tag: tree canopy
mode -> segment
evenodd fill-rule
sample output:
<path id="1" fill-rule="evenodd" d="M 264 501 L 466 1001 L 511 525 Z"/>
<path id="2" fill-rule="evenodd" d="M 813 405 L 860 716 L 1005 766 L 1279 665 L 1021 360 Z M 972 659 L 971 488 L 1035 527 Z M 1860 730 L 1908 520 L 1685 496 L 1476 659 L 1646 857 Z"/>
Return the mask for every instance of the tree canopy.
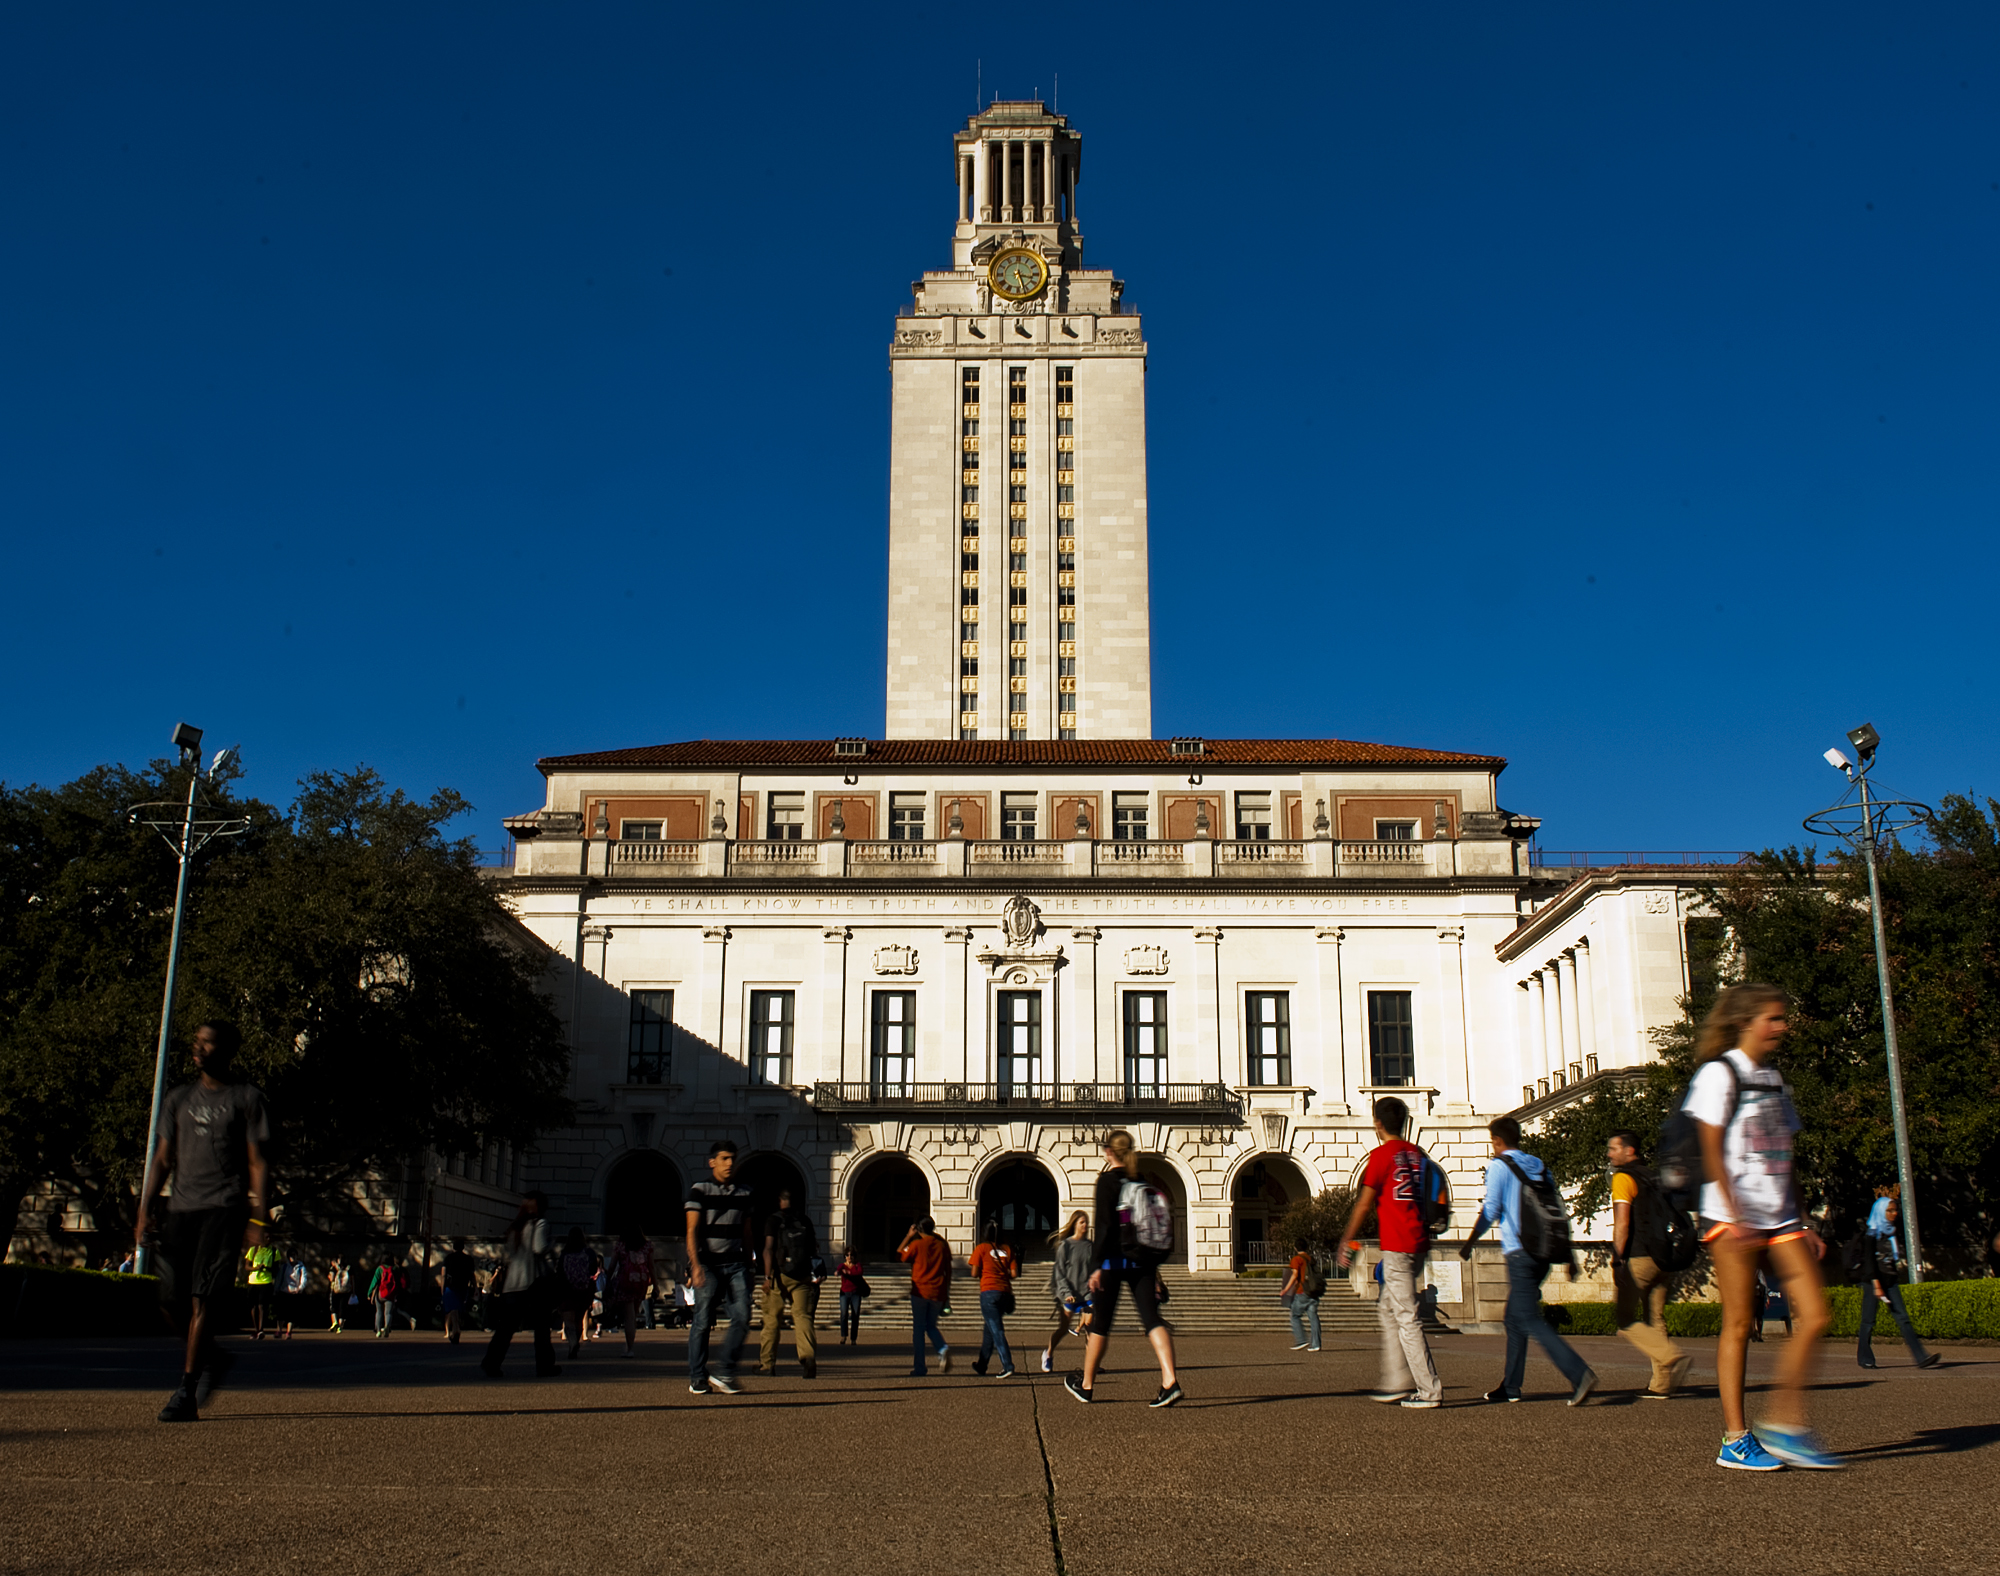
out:
<path id="1" fill-rule="evenodd" d="M 265 1089 L 278 1124 L 277 1189 L 295 1217 L 336 1223 L 357 1179 L 432 1149 L 449 1154 L 497 1137 L 521 1143 L 568 1118 L 568 1055 L 558 1017 L 542 989 L 547 957 L 480 878 L 471 841 L 448 837 L 446 827 L 470 807 L 449 789 L 415 801 L 366 768 L 307 777 L 288 813 L 215 787 L 208 797 L 251 821 L 245 836 L 214 842 L 197 857 L 189 887 L 170 1078 L 187 1078 L 186 1043 L 204 1017 L 230 1018 L 245 1034 L 238 1069 Z M 158 761 L 141 773 L 108 765 L 58 789 L 0 787 L 0 1185 L 10 1206 L 44 1178 L 74 1184 L 106 1228 L 129 1220 L 141 1171 L 176 873 L 176 857 L 156 833 L 125 820 L 130 804 L 186 797 L 186 771 Z"/>
<path id="2" fill-rule="evenodd" d="M 1877 855 L 1920 1227 L 1928 1261 L 1942 1270 L 1965 1270 L 1979 1262 L 2000 1221 L 2000 803 L 1950 795 L 1929 828 L 1928 846 L 1887 846 Z M 1803 1125 L 1796 1152 L 1800 1188 L 1809 1209 L 1830 1211 L 1838 1232 L 1853 1230 L 1880 1186 L 1896 1181 L 1896 1161 L 1866 871 L 1858 856 L 1842 855 L 1821 864 L 1808 849 L 1791 848 L 1759 854 L 1703 894 L 1734 942 L 1736 973 L 1782 987 L 1792 997 L 1792 1029 L 1776 1060 L 1793 1087 Z M 1611 1130 L 1628 1126 L 1650 1140 L 1692 1073 L 1695 1027 L 1714 999 L 1714 981 L 1699 979 L 1679 1022 L 1655 1034 L 1662 1058 L 1642 1083 L 1611 1087 L 1552 1115 L 1534 1141 L 1585 1212 L 1601 1208 L 1608 1195 L 1603 1145 Z"/>

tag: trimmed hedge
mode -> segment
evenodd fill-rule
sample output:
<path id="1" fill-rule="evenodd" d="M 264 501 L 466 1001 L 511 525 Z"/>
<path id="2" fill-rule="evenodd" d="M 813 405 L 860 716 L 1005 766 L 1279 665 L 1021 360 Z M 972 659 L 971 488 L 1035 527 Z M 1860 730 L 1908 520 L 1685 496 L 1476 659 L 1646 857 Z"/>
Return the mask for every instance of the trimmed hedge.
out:
<path id="1" fill-rule="evenodd" d="M 158 1284 L 154 1277 L 22 1264 L 0 1264 L 0 1334 L 10 1337 L 163 1335 L 172 1333 L 160 1306 Z"/>
<path id="2" fill-rule="evenodd" d="M 1967 1281 L 1933 1282 L 1903 1286 L 1902 1293 L 1913 1325 L 1921 1337 L 1933 1340 L 2000 1338 L 2000 1278 Z M 1609 1301 L 1544 1304 L 1543 1313 L 1550 1323 L 1571 1336 L 1616 1334 L 1615 1305 Z M 1668 1303 L 1664 1320 L 1668 1335 L 1678 1337 L 1714 1337 L 1720 1334 L 1721 1306 L 1717 1303 Z M 1858 1333 L 1861 1289 L 1843 1286 L 1826 1289 L 1832 1320 L 1830 1337 L 1854 1339 Z M 1873 1338 L 1894 1340 L 1899 1337 L 1886 1304 L 1879 1305 Z"/>

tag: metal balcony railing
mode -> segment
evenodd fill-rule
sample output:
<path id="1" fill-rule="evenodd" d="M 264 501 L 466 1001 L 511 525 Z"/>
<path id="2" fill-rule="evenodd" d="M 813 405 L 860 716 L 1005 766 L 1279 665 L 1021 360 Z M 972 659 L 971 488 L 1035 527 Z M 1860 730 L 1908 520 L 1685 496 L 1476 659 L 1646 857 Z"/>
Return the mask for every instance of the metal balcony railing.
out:
<path id="1" fill-rule="evenodd" d="M 879 1111 L 889 1113 L 936 1112 L 967 1114 L 997 1111 L 1052 1111 L 1075 1115 L 1135 1113 L 1164 1111 L 1233 1118 L 1241 1116 L 1241 1098 L 1221 1083 L 1085 1082 L 1027 1083 L 913 1082 L 820 1082 L 814 1085 L 813 1105 L 826 1112 Z"/>

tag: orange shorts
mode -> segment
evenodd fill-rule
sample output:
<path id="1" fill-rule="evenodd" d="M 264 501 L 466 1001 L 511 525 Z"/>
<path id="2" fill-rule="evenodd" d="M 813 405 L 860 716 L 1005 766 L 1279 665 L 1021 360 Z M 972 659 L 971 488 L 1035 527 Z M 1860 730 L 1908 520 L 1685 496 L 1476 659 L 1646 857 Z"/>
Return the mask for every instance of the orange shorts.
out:
<path id="1" fill-rule="evenodd" d="M 1794 1224 L 1770 1230 L 1758 1228 L 1738 1228 L 1739 1240 L 1765 1247 L 1803 1239 L 1807 1234 L 1805 1227 Z M 1710 1222 L 1702 1233 L 1701 1240 L 1705 1243 L 1714 1241 L 1728 1233 L 1734 1224 L 1729 1222 Z"/>

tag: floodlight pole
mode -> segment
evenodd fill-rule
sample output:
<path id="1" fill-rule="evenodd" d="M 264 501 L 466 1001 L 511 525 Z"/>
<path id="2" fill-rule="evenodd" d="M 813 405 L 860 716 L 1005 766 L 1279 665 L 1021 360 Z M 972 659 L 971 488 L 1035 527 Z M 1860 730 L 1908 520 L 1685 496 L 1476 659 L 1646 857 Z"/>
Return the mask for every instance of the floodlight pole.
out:
<path id="1" fill-rule="evenodd" d="M 196 793 L 200 779 L 200 756 L 183 751 L 183 760 L 189 767 L 190 781 L 178 852 L 178 875 L 160 1022 L 147 1142 L 142 1161 L 140 1186 L 142 1198 L 156 1151 L 166 1083 L 169 1044 L 177 983 L 177 968 L 187 887 L 192 857 Z M 134 1267 L 139 1274 L 147 1273 L 151 1250 L 142 1242 L 137 1249 Z"/>
<path id="2" fill-rule="evenodd" d="M 1864 760 L 1856 774 L 1861 800 L 1860 844 L 1869 882 L 1870 906 L 1885 1038 L 1886 1059 L 1901 1198 L 1900 1211 L 1910 1276 L 1913 1282 L 1922 1281 L 1923 1271 L 1915 1189 L 1907 1129 L 1882 903 L 1878 877 L 1872 807 L 1866 771 L 1871 762 Z"/>

